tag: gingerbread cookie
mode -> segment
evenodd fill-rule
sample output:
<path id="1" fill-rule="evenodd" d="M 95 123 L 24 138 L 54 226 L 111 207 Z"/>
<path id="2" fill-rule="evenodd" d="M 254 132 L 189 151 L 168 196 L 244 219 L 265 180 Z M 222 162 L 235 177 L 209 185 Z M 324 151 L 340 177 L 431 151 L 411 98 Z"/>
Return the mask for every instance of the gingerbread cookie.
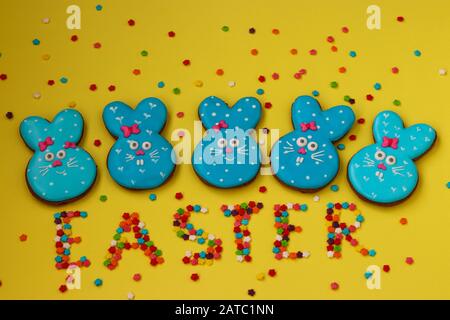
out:
<path id="1" fill-rule="evenodd" d="M 317 100 L 309 96 L 300 96 L 294 102 L 291 109 L 294 131 L 280 138 L 274 145 L 271 152 L 271 164 L 273 172 L 277 179 L 289 186 L 305 192 L 312 192 L 324 187 L 335 178 L 339 169 L 339 159 L 337 151 L 333 143 L 343 137 L 351 128 L 355 119 L 352 109 L 346 106 L 336 106 L 323 112 Z"/>
<path id="2" fill-rule="evenodd" d="M 246 184 L 256 177 L 261 165 L 259 147 L 253 135 L 261 116 L 261 105 L 257 99 L 251 97 L 241 98 L 231 109 L 222 99 L 212 96 L 202 101 L 199 107 L 199 115 L 204 126 L 207 130 L 202 140 L 195 148 L 192 159 L 194 170 L 201 179 L 211 185 L 221 188 L 231 188 Z"/>
<path id="3" fill-rule="evenodd" d="M 103 115 L 104 124 L 110 133 L 117 139 L 109 153 L 107 163 L 108 169 L 112 178 L 123 187 L 131 189 L 149 189 L 158 187 L 166 181 L 174 171 L 176 161 L 172 145 L 160 135 L 167 118 L 167 110 L 163 102 L 156 98 L 145 98 L 133 109 L 122 102 L 117 101 L 109 104 L 104 108 Z"/>
<path id="4" fill-rule="evenodd" d="M 79 198 L 88 191 L 96 179 L 97 167 L 92 157 L 78 145 L 83 133 L 83 118 L 77 110 L 66 109 L 56 115 L 52 122 L 37 116 L 28 117 L 20 124 L 20 134 L 27 146 L 35 152 L 28 164 L 26 172 L 27 183 L 32 193 L 43 200 L 52 203 L 64 203 Z"/>
<path id="5" fill-rule="evenodd" d="M 397 114 L 391 111 L 383 111 L 376 116 L 373 125 L 373 132 L 375 143 L 365 147 L 355 154 L 350 161 L 348 167 L 348 179 L 354 190 L 365 199 L 379 204 L 395 204 L 407 198 L 416 188 L 418 181 L 418 173 L 414 161 L 430 149 L 436 140 L 436 131 L 427 124 L 418 124 L 405 128 L 401 119 Z"/>

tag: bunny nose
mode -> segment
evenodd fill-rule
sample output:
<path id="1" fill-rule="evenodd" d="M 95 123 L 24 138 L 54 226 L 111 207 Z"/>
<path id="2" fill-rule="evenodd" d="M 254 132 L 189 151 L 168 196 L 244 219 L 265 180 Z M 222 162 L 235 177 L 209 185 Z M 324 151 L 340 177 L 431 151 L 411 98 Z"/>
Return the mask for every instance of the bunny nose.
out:
<path id="1" fill-rule="evenodd" d="M 385 167 L 384 163 L 379 163 L 377 167 L 377 168 L 382 170 L 386 170 L 386 165 Z"/>
<path id="2" fill-rule="evenodd" d="M 56 160 L 52 163 L 52 167 L 57 167 L 62 166 L 62 162 L 60 160 Z"/>
<path id="3" fill-rule="evenodd" d="M 227 152 L 225 153 L 230 153 L 234 150 L 231 148 L 229 148 L 227 147 L 225 151 Z"/>
<path id="4" fill-rule="evenodd" d="M 136 155 L 138 156 L 141 155 L 145 155 L 145 152 L 142 150 L 140 149 L 136 151 Z"/>
<path id="5" fill-rule="evenodd" d="M 302 154 L 306 154 L 306 149 L 302 147 L 302 149 L 301 147 L 298 151 L 298 153 Z"/>

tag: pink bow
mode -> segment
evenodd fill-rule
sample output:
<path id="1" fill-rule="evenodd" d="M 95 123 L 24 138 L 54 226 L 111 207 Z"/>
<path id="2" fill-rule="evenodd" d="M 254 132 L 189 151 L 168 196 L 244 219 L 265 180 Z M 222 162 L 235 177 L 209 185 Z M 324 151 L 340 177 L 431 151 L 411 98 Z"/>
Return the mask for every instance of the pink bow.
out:
<path id="1" fill-rule="evenodd" d="M 212 127 L 215 131 L 220 131 L 220 129 L 224 129 L 228 128 L 228 124 L 223 120 L 220 120 L 217 124 Z"/>
<path id="2" fill-rule="evenodd" d="M 39 146 L 40 151 L 44 151 L 48 148 L 47 147 L 54 144 L 53 140 L 49 137 L 48 137 L 43 141 L 38 143 L 38 148 Z"/>
<path id="3" fill-rule="evenodd" d="M 131 126 L 121 126 L 121 131 L 123 131 L 124 137 L 127 138 L 132 134 L 139 134 L 140 132 L 140 128 L 139 130 L 138 124 L 134 124 Z"/>
<path id="4" fill-rule="evenodd" d="M 382 143 L 382 147 L 390 147 L 394 149 L 397 149 L 398 145 L 399 138 L 389 138 L 385 136 L 384 135 Z"/>
<path id="5" fill-rule="evenodd" d="M 65 149 L 72 148 L 76 148 L 76 144 L 73 142 L 71 142 L 67 141 L 66 143 L 65 141 L 64 147 Z"/>
<path id="6" fill-rule="evenodd" d="M 308 130 L 316 131 L 317 129 L 317 127 L 315 121 L 312 121 L 308 123 L 301 122 L 303 123 L 300 123 L 301 129 L 304 132 Z"/>

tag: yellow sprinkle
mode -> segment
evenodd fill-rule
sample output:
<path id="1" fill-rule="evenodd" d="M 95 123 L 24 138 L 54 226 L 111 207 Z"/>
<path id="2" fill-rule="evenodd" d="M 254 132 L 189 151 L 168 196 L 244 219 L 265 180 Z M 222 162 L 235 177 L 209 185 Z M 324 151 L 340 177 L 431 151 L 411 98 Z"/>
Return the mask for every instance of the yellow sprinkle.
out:
<path id="1" fill-rule="evenodd" d="M 195 86 L 198 87 L 203 87 L 203 82 L 200 80 L 196 80 L 194 83 Z"/>
<path id="2" fill-rule="evenodd" d="M 258 274 L 257 275 L 257 280 L 262 281 L 265 279 L 265 274 L 264 273 L 260 273 Z"/>

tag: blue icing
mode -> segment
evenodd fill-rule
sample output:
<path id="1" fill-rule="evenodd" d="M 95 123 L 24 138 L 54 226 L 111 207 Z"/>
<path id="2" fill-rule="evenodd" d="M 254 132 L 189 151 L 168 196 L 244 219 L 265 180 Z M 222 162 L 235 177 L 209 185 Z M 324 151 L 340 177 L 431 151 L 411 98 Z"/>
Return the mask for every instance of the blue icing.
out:
<path id="1" fill-rule="evenodd" d="M 405 128 L 401 119 L 397 114 L 391 111 L 383 111 L 376 116 L 373 126 L 373 135 L 376 143 L 365 147 L 353 156 L 348 167 L 348 178 L 355 191 L 368 200 L 379 203 L 388 204 L 403 200 L 413 192 L 418 182 L 418 172 L 413 160 L 425 153 L 433 144 L 436 138 L 435 129 L 425 124 L 418 124 Z"/>
<path id="2" fill-rule="evenodd" d="M 96 178 L 97 168 L 92 156 L 77 145 L 82 136 L 84 122 L 82 116 L 77 110 L 66 109 L 56 115 L 52 122 L 37 116 L 28 117 L 20 124 L 20 133 L 27 146 L 35 152 L 28 164 L 26 172 L 26 177 L 28 185 L 34 194 L 45 201 L 57 203 L 66 202 L 79 197 L 89 190 Z"/>
<path id="3" fill-rule="evenodd" d="M 109 152 L 107 164 L 111 177 L 119 184 L 130 189 L 151 189 L 159 186 L 168 179 L 175 168 L 175 156 L 172 145 L 160 135 L 167 118 L 167 110 L 164 104 L 158 98 L 145 98 L 133 109 L 122 102 L 117 101 L 109 104 L 103 109 L 103 120 L 107 129 L 117 139 Z"/>
<path id="4" fill-rule="evenodd" d="M 336 106 L 323 112 L 317 100 L 309 96 L 300 96 L 294 102 L 291 109 L 294 131 L 280 138 L 274 145 L 271 152 L 271 163 L 274 174 L 282 182 L 292 187 L 307 191 L 322 188 L 332 181 L 339 171 L 339 157 L 333 142 L 343 137 L 351 128 L 355 120 L 353 110 L 346 106 Z"/>
<path id="5" fill-rule="evenodd" d="M 253 136 L 253 132 L 261 117 L 261 106 L 258 100 L 252 97 L 241 98 L 231 109 L 222 99 L 212 96 L 202 101 L 199 107 L 199 115 L 204 126 L 207 130 L 201 142 L 196 146 L 192 158 L 193 168 L 201 179 L 214 186 L 222 188 L 230 188 L 240 186 L 253 180 L 258 173 L 261 164 L 260 159 L 261 157 L 259 147 Z"/>

